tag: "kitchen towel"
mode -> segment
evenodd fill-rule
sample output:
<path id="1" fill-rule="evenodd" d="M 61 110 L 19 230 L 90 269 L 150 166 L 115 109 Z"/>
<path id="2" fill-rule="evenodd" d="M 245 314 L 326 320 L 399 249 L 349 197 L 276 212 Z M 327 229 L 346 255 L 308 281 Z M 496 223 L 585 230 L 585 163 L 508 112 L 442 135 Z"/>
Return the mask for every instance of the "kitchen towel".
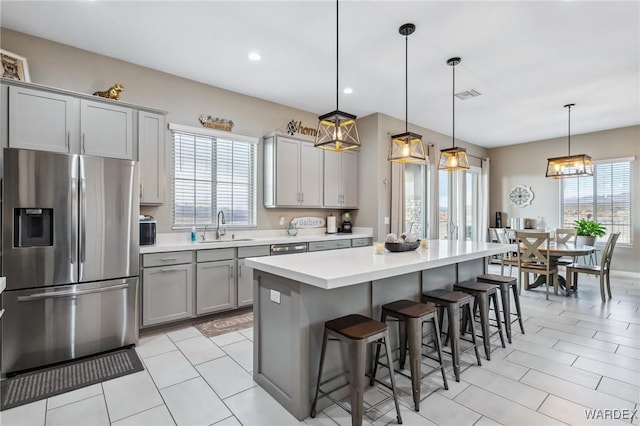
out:
<path id="1" fill-rule="evenodd" d="M 337 233 L 336 221 L 336 217 L 334 216 L 331 216 L 327 217 L 327 233 L 332 234 Z"/>

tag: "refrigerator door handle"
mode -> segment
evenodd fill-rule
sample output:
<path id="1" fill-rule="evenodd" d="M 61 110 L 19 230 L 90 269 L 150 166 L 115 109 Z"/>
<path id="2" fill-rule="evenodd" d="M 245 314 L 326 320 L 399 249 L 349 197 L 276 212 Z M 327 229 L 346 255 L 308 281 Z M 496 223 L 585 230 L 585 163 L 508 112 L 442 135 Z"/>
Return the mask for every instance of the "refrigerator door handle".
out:
<path id="1" fill-rule="evenodd" d="M 80 186 L 79 209 L 79 250 L 80 254 L 79 265 L 79 272 L 78 281 L 83 281 L 84 264 L 86 260 L 86 208 L 87 210 L 86 201 L 86 180 L 84 172 L 84 164 L 81 162 L 81 175 L 79 180 Z"/>
<path id="2" fill-rule="evenodd" d="M 129 283 L 125 283 L 112 286 L 88 290 L 80 290 L 78 291 L 74 290 L 68 291 L 52 292 L 38 293 L 26 296 L 21 296 L 17 298 L 18 302 L 24 302 L 40 300 L 45 299 L 56 298 L 71 297 L 95 293 L 99 293 L 123 289 L 129 287 Z"/>

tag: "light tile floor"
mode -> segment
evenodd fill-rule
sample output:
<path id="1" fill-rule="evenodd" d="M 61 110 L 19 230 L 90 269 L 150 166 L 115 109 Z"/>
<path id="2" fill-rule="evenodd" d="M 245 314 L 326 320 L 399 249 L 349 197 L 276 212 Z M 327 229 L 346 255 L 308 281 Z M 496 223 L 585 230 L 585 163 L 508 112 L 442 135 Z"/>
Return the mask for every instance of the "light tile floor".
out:
<path id="1" fill-rule="evenodd" d="M 569 297 L 551 295 L 549 301 L 545 301 L 543 289 L 525 291 L 521 297 L 524 313 L 526 334 L 522 335 L 515 323 L 513 343 L 501 348 L 495 335 L 491 361 L 483 360 L 482 368 L 475 365 L 471 352 L 463 354 L 463 370 L 459 384 L 453 380 L 450 362 L 448 369 L 450 389 L 445 391 L 436 373 L 423 380 L 420 412 L 413 411 L 409 379 L 398 377 L 403 425 L 460 425 L 629 424 L 640 425 L 637 415 L 631 419 L 586 419 L 585 409 L 614 410 L 612 416 L 628 416 L 640 407 L 640 279 L 615 276 L 612 284 L 614 299 L 601 305 L 596 279 L 581 276 L 580 292 Z M 299 424 L 317 425 L 350 425 L 350 416 L 334 404 L 319 413 L 316 418 L 297 421 L 252 380 L 252 328 L 206 339 L 191 325 L 179 329 L 142 336 L 136 349 L 146 367 L 144 371 L 98 384 L 0 413 L 1 426 L 84 425 L 246 425 L 281 426 Z M 393 402 L 388 402 L 365 416 L 365 424 L 379 426 L 396 423 Z M 376 388 L 371 388 L 365 394 L 367 404 L 373 404 L 384 395 Z"/>

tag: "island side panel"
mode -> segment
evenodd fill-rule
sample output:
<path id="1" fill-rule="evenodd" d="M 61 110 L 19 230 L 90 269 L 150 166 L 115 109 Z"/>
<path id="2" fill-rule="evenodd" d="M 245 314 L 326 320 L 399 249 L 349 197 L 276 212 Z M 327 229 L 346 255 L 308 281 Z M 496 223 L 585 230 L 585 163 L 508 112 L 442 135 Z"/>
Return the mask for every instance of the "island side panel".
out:
<path id="1" fill-rule="evenodd" d="M 324 322 L 351 313 L 360 313 L 364 315 L 371 315 L 371 299 L 370 282 L 330 290 L 326 290 L 257 270 L 254 270 L 254 380 L 300 421 L 309 417 L 311 396 L 316 382 L 323 334 Z M 326 357 L 324 378 L 330 377 L 344 369 L 346 358 L 346 346 L 331 341 Z M 276 303 L 271 300 L 271 290 L 279 292 L 280 303 Z M 325 400 L 321 400 L 318 406 L 319 410 L 330 404 Z"/>

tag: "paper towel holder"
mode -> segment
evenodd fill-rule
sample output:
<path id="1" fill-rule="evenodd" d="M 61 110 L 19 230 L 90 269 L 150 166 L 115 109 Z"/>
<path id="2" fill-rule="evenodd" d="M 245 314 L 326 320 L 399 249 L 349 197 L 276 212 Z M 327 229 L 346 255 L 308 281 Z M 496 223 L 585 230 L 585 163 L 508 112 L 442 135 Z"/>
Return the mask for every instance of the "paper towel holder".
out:
<path id="1" fill-rule="evenodd" d="M 337 230 L 336 217 L 331 214 L 327 217 L 327 234 L 337 234 Z"/>

